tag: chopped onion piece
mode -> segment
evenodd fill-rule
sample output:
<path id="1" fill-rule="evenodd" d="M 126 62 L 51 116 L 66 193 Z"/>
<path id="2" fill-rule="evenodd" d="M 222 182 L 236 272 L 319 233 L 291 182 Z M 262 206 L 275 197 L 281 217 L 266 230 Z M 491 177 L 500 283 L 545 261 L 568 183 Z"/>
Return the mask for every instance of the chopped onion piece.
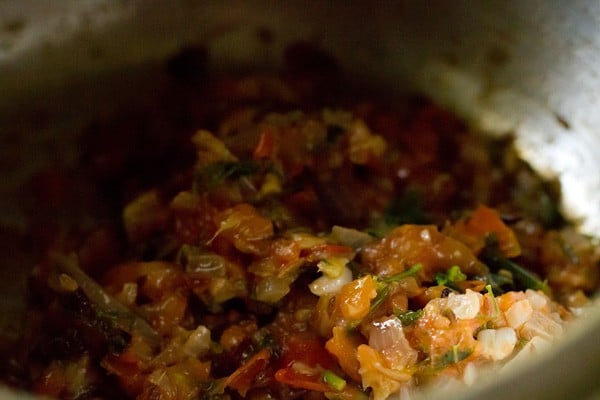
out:
<path id="1" fill-rule="evenodd" d="M 463 372 L 463 379 L 464 383 L 468 386 L 472 386 L 477 380 L 479 376 L 479 371 L 475 363 L 471 362 L 466 365 Z"/>
<path id="2" fill-rule="evenodd" d="M 517 336 L 515 330 L 509 327 L 503 327 L 505 328 L 493 329 L 485 329 L 480 331 L 477 335 L 477 339 L 481 345 L 483 355 L 488 357 L 495 361 L 502 360 L 510 355 L 514 350 L 517 340 Z"/>
<path id="3" fill-rule="evenodd" d="M 505 313 L 506 320 L 511 327 L 515 329 L 519 329 L 524 323 L 530 319 L 533 313 L 533 309 L 529 301 L 527 299 L 518 301 L 511 305 Z"/>
<path id="4" fill-rule="evenodd" d="M 331 238 L 337 242 L 337 243 L 357 249 L 374 240 L 374 237 L 369 234 L 355 229 L 343 227 L 336 225 L 332 227 L 331 234 Z"/>
<path id="5" fill-rule="evenodd" d="M 502 369 L 510 368 L 514 367 L 515 363 L 521 363 L 527 360 L 529 360 L 533 357 L 537 357 L 540 353 L 546 349 L 550 348 L 550 342 L 540 337 L 535 336 L 531 339 L 511 360 L 504 365 Z"/>
<path id="6" fill-rule="evenodd" d="M 338 278 L 344 271 L 344 269 L 349 261 L 348 258 L 342 257 L 330 257 L 325 260 L 320 261 L 317 265 L 320 272 L 321 272 L 326 276 L 330 278 Z"/>
<path id="7" fill-rule="evenodd" d="M 302 232 L 294 232 L 289 235 L 290 239 L 299 245 L 301 249 L 309 249 L 309 248 L 325 244 L 327 243 L 325 239 L 317 236 Z"/>
<path id="8" fill-rule="evenodd" d="M 481 306 L 482 295 L 469 289 L 467 289 L 465 294 L 456 294 L 452 293 L 448 296 L 446 306 L 451 309 L 457 319 L 468 319 L 475 318 L 479 313 Z"/>
<path id="9" fill-rule="evenodd" d="M 344 285 L 352 281 L 352 272 L 348 267 L 344 267 L 342 273 L 336 278 L 331 278 L 326 275 L 324 275 L 318 278 L 309 285 L 309 288 L 312 293 L 318 296 L 337 294 L 341 289 Z"/>
<path id="10" fill-rule="evenodd" d="M 548 297 L 540 291 L 536 291 L 531 289 L 527 289 L 525 293 L 529 302 L 534 310 L 538 310 L 548 312 L 550 311 L 550 301 Z"/>
<path id="11" fill-rule="evenodd" d="M 115 295 L 116 300 L 120 301 L 122 303 L 127 306 L 133 306 L 137 298 L 138 294 L 138 287 L 137 283 L 130 282 L 126 282 L 123 286 L 121 291 Z"/>
<path id="12" fill-rule="evenodd" d="M 524 324 L 521 330 L 521 334 L 524 338 L 529 339 L 536 337 L 540 337 L 549 341 L 554 339 L 561 335 L 563 331 L 563 327 L 560 323 L 553 319 L 551 315 L 536 310 L 533 311 L 531 316 Z"/>
<path id="13" fill-rule="evenodd" d="M 197 357 L 202 355 L 206 353 L 210 348 L 211 340 L 211 336 L 210 332 L 208 328 L 202 325 L 200 325 L 193 331 L 190 334 L 183 346 L 183 352 L 187 355 L 193 357 Z"/>
<path id="14" fill-rule="evenodd" d="M 409 342 L 405 337 L 401 321 L 397 317 L 393 317 L 380 321 L 374 321 L 369 331 L 369 346 L 376 350 L 381 352 L 388 361 L 393 369 L 401 369 L 416 362 L 418 357 L 417 351 L 411 347 Z"/>
<path id="15" fill-rule="evenodd" d="M 223 276 L 226 271 L 225 264 L 226 266 L 227 261 L 224 257 L 217 254 L 204 253 L 198 248 L 193 246 L 183 245 L 180 251 L 180 262 L 185 266 L 186 272 L 195 275 L 210 274 L 210 276 Z"/>
<path id="16" fill-rule="evenodd" d="M 273 304 L 280 300 L 290 292 L 290 278 L 267 277 L 257 282 L 255 289 L 256 299 L 260 301 Z"/>

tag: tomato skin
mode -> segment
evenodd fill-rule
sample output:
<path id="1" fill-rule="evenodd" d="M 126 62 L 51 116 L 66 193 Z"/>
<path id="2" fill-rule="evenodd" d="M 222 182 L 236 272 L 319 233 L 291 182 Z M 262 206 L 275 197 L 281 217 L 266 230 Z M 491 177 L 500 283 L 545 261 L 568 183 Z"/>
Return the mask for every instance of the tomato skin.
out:
<path id="1" fill-rule="evenodd" d="M 274 146 L 273 135 L 269 129 L 264 129 L 261 133 L 257 144 L 253 152 L 253 158 L 258 159 L 271 157 L 273 154 Z"/>
<path id="2" fill-rule="evenodd" d="M 238 391 L 243 396 L 245 396 L 246 392 L 251 388 L 257 375 L 267 366 L 271 356 L 271 350 L 264 348 L 251 357 L 228 377 L 225 382 L 225 386 L 228 386 Z"/>

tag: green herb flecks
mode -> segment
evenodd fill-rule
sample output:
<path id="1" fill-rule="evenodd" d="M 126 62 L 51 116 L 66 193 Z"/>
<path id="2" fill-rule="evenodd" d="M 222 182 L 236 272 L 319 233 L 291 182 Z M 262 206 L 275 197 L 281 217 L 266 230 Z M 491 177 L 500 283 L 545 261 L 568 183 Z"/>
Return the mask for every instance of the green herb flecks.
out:
<path id="1" fill-rule="evenodd" d="M 500 308 L 497 300 L 492 289 L 492 286 L 488 284 L 485 288 L 487 292 L 491 298 L 494 304 L 495 314 L 495 316 L 499 316 L 500 314 Z"/>
<path id="2" fill-rule="evenodd" d="M 263 328 L 256 333 L 253 337 L 253 344 L 257 351 L 265 348 L 269 350 L 272 355 L 276 358 L 280 356 L 281 352 L 280 346 L 275 337 L 267 330 Z"/>
<path id="3" fill-rule="evenodd" d="M 398 318 L 403 326 L 409 326 L 415 323 L 423 314 L 423 309 L 422 309 L 414 311 L 410 310 L 403 312 L 399 313 L 395 313 L 397 318 Z"/>
<path id="4" fill-rule="evenodd" d="M 498 239 L 495 235 L 491 234 L 486 237 L 486 245 L 481 257 L 482 261 L 487 264 L 491 272 L 500 275 L 510 275 L 514 279 L 514 283 L 520 285 L 520 289 L 526 289 L 541 290 L 546 294 L 550 294 L 550 289 L 546 281 L 541 280 L 536 274 L 519 265 L 515 262 L 508 259 L 503 256 L 498 248 Z"/>
<path id="5" fill-rule="evenodd" d="M 454 265 L 445 272 L 441 272 L 436 274 L 435 279 L 438 285 L 443 285 L 452 288 L 456 289 L 456 283 L 458 283 L 466 280 L 467 276 L 462 272 L 459 266 Z"/>
<path id="6" fill-rule="evenodd" d="M 377 278 L 378 282 L 385 283 L 383 284 L 388 284 L 399 281 L 408 277 L 416 275 L 423 267 L 423 265 L 419 263 L 414 265 L 407 270 L 400 273 L 388 276 L 382 277 Z"/>
<path id="7" fill-rule="evenodd" d="M 446 353 L 436 360 L 435 366 L 442 368 L 455 364 L 467 358 L 472 354 L 472 350 L 466 349 L 460 349 L 458 345 L 453 345 L 451 349 Z"/>
<path id="8" fill-rule="evenodd" d="M 342 378 L 333 372 L 329 370 L 325 370 L 323 373 L 322 377 L 323 381 L 327 384 L 333 389 L 337 391 L 342 391 L 346 386 L 347 382 Z"/>
<path id="9" fill-rule="evenodd" d="M 484 255 L 483 259 L 492 270 L 498 271 L 503 269 L 509 271 L 513 276 L 517 283 L 519 283 L 523 288 L 527 289 L 540 290 L 546 294 L 550 294 L 550 289 L 546 281 L 541 280 L 537 275 L 514 262 L 503 257 L 494 251 L 487 251 Z"/>
<path id="10" fill-rule="evenodd" d="M 491 272 L 485 276 L 475 278 L 484 281 L 487 285 L 491 286 L 494 293 L 499 295 L 509 291 L 515 290 L 515 286 L 513 277 L 511 272 L 503 269 L 498 271 L 495 273 Z"/>
<path id="11" fill-rule="evenodd" d="M 403 279 L 416 275 L 423 267 L 422 264 L 416 264 L 406 270 L 400 273 L 388 276 L 382 277 L 375 277 L 377 284 L 377 296 L 372 300 L 369 313 L 372 316 L 379 306 L 382 304 L 389 294 L 391 285 L 400 281 Z"/>
<path id="12" fill-rule="evenodd" d="M 229 180 L 250 176 L 258 172 L 261 169 L 259 163 L 253 160 L 247 160 L 243 161 L 220 161 L 206 166 L 197 171 L 195 178 L 194 187 L 198 189 L 210 190 Z"/>
<path id="13" fill-rule="evenodd" d="M 134 315 L 130 313 L 119 312 L 112 310 L 104 310 L 100 308 L 96 308 L 96 317 L 100 320 L 104 321 L 114 328 L 119 328 L 125 326 L 129 332 L 132 330 L 136 319 Z"/>

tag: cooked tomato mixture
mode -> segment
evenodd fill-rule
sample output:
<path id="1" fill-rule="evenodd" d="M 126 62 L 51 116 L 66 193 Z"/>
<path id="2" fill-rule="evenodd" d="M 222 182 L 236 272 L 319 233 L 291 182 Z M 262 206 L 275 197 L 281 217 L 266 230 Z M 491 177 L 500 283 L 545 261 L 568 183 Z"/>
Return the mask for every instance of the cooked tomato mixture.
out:
<path id="1" fill-rule="evenodd" d="M 174 61 L 178 101 L 146 112 L 142 126 L 131 115 L 93 127 L 87 137 L 85 170 L 108 209 L 119 210 L 116 219 L 102 218 L 52 242 L 32 274 L 28 333 L 23 340 L 21 386 L 36 393 L 68 399 L 101 398 L 174 399 L 385 399 L 394 394 L 406 399 L 422 387 L 452 383 L 471 385 L 484 367 L 503 369 L 534 354 L 561 336 L 568 321 L 578 314 L 598 285 L 598 251 L 591 240 L 578 234 L 558 213 L 556 185 L 540 180 L 517 156 L 508 139 L 492 140 L 472 132 L 448 111 L 423 100 L 394 101 L 367 91 L 352 96 L 340 85 L 332 85 L 337 70 L 329 58 L 301 47 L 288 51 L 288 67 L 284 74 L 231 76 L 220 79 L 191 79 L 192 73 Z M 178 116 L 166 124 L 161 107 Z M 149 134 L 132 139 L 135 128 Z"/>

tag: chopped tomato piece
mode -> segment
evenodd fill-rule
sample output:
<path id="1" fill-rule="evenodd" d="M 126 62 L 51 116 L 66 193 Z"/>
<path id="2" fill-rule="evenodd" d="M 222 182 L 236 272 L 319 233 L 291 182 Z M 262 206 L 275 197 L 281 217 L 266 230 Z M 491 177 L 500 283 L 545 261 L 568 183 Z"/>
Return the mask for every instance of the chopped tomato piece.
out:
<path id="1" fill-rule="evenodd" d="M 377 295 L 376 284 L 371 275 L 366 275 L 343 286 L 339 295 L 339 302 L 342 315 L 346 318 L 353 320 L 359 320 L 363 318 L 369 313 L 371 302 Z"/>
<path id="2" fill-rule="evenodd" d="M 263 248 L 264 240 L 273 236 L 274 230 L 272 221 L 264 217 L 250 204 L 243 203 L 237 205 L 222 212 L 216 216 L 216 224 L 219 228 L 215 235 L 224 238 L 235 246 L 239 250 L 245 253 L 255 254 L 259 254 Z"/>
<path id="3" fill-rule="evenodd" d="M 315 335 L 303 334 L 289 335 L 284 339 L 282 352 L 281 365 L 288 366 L 294 362 L 299 361 L 311 367 L 320 366 L 329 369 L 333 369 L 336 363 L 332 356 L 325 349 L 323 340 Z"/>
<path id="4" fill-rule="evenodd" d="M 502 220 L 499 213 L 495 210 L 482 205 L 480 205 L 469 218 L 460 220 L 450 230 L 456 232 L 457 238 L 465 243 L 476 253 L 480 252 L 486 244 L 486 239 L 491 233 L 497 237 L 499 249 L 504 256 L 510 258 L 515 257 L 521 254 L 521 248 L 514 233 Z"/>
<path id="5" fill-rule="evenodd" d="M 251 357 L 241 366 L 230 375 L 225 381 L 225 385 L 235 389 L 243 396 L 245 396 L 246 392 L 251 388 L 257 375 L 266 367 L 271 356 L 271 351 L 265 347 Z"/>
<path id="6" fill-rule="evenodd" d="M 273 153 L 273 149 L 274 145 L 273 140 L 273 135 L 269 129 L 265 129 L 261 132 L 258 143 L 254 149 L 253 156 L 254 159 L 269 158 Z"/>

